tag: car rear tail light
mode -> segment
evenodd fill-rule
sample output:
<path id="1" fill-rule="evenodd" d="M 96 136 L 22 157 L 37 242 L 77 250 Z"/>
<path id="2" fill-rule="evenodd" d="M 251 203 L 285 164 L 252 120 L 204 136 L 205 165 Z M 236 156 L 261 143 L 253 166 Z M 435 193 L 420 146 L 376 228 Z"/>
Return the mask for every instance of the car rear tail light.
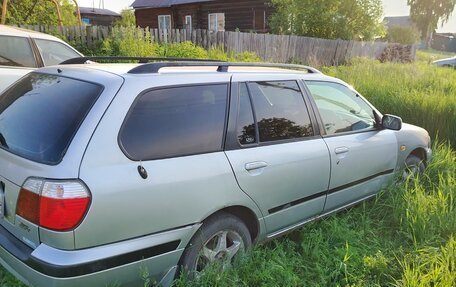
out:
<path id="1" fill-rule="evenodd" d="M 57 231 L 66 231 L 71 230 L 78 226 L 84 217 L 90 204 L 90 194 L 87 188 L 79 181 L 58 181 L 34 179 L 28 179 L 24 184 L 20 191 L 17 205 L 16 214 L 33 223 L 45 228 Z"/>

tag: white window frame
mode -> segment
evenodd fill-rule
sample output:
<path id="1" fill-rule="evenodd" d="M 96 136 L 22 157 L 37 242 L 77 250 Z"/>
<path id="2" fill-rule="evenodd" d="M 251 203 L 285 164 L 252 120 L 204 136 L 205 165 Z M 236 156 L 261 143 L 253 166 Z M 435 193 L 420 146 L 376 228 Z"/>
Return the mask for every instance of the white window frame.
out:
<path id="1" fill-rule="evenodd" d="M 209 13 L 208 16 L 208 30 L 217 32 L 220 31 L 225 31 L 225 13 Z M 211 27 L 211 18 L 214 17 L 215 17 L 215 27 Z M 223 25 L 220 25 L 221 24 Z"/>
<path id="2" fill-rule="evenodd" d="M 172 23 L 171 15 L 158 15 L 158 29 L 161 30 L 166 30 L 164 29 L 168 30 L 171 29 Z M 166 18 L 170 19 L 169 20 L 169 26 L 168 28 L 162 27 L 161 28 L 162 24 L 161 26 L 162 22 L 161 19 L 165 19 L 165 26 L 166 24 Z"/>
<path id="3" fill-rule="evenodd" d="M 190 30 L 191 32 L 192 28 L 192 15 L 186 15 L 185 18 L 185 29 Z"/>

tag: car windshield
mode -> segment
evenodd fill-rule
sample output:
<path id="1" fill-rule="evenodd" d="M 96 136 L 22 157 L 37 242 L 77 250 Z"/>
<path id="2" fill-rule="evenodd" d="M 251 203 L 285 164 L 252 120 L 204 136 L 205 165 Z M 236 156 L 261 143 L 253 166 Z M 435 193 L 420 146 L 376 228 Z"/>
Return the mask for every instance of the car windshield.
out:
<path id="1" fill-rule="evenodd" d="M 72 139 L 86 115 L 102 91 L 102 87 L 98 85 L 73 79 L 52 75 L 36 73 L 30 73 L 9 89 L 0 97 L 0 147 L 27 159 L 46 164 L 56 164 L 61 161 Z"/>

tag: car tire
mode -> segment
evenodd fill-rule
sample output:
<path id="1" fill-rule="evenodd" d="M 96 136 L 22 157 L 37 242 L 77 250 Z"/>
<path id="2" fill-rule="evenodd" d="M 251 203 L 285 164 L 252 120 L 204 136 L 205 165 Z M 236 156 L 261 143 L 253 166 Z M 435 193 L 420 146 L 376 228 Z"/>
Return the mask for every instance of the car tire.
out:
<path id="1" fill-rule="evenodd" d="M 184 272 L 191 279 L 197 278 L 205 268 L 214 263 L 220 263 L 222 268 L 230 266 L 234 258 L 238 255 L 242 253 L 252 245 L 251 237 L 248 229 L 244 223 L 237 217 L 225 212 L 221 212 L 207 219 L 193 237 L 186 248 L 180 260 L 178 275 Z"/>
<path id="2" fill-rule="evenodd" d="M 405 163 L 403 173 L 403 178 L 404 180 L 411 177 L 415 177 L 423 173 L 426 167 L 423 159 L 422 159 L 415 155 L 411 154 L 412 155 L 409 155 L 405 161 Z"/>

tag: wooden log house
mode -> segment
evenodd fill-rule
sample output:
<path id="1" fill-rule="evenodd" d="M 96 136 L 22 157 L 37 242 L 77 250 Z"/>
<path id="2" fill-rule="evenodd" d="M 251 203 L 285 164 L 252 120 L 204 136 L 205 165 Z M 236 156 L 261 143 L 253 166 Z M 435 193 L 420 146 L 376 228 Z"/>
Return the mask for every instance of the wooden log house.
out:
<path id="1" fill-rule="evenodd" d="M 268 24 L 268 20 L 273 10 L 268 0 L 135 0 L 131 6 L 135 9 L 135 13 L 137 25 L 141 27 L 147 27 L 155 29 L 205 29 L 213 31 L 228 31 L 259 32 L 263 33 L 269 31 Z"/>

